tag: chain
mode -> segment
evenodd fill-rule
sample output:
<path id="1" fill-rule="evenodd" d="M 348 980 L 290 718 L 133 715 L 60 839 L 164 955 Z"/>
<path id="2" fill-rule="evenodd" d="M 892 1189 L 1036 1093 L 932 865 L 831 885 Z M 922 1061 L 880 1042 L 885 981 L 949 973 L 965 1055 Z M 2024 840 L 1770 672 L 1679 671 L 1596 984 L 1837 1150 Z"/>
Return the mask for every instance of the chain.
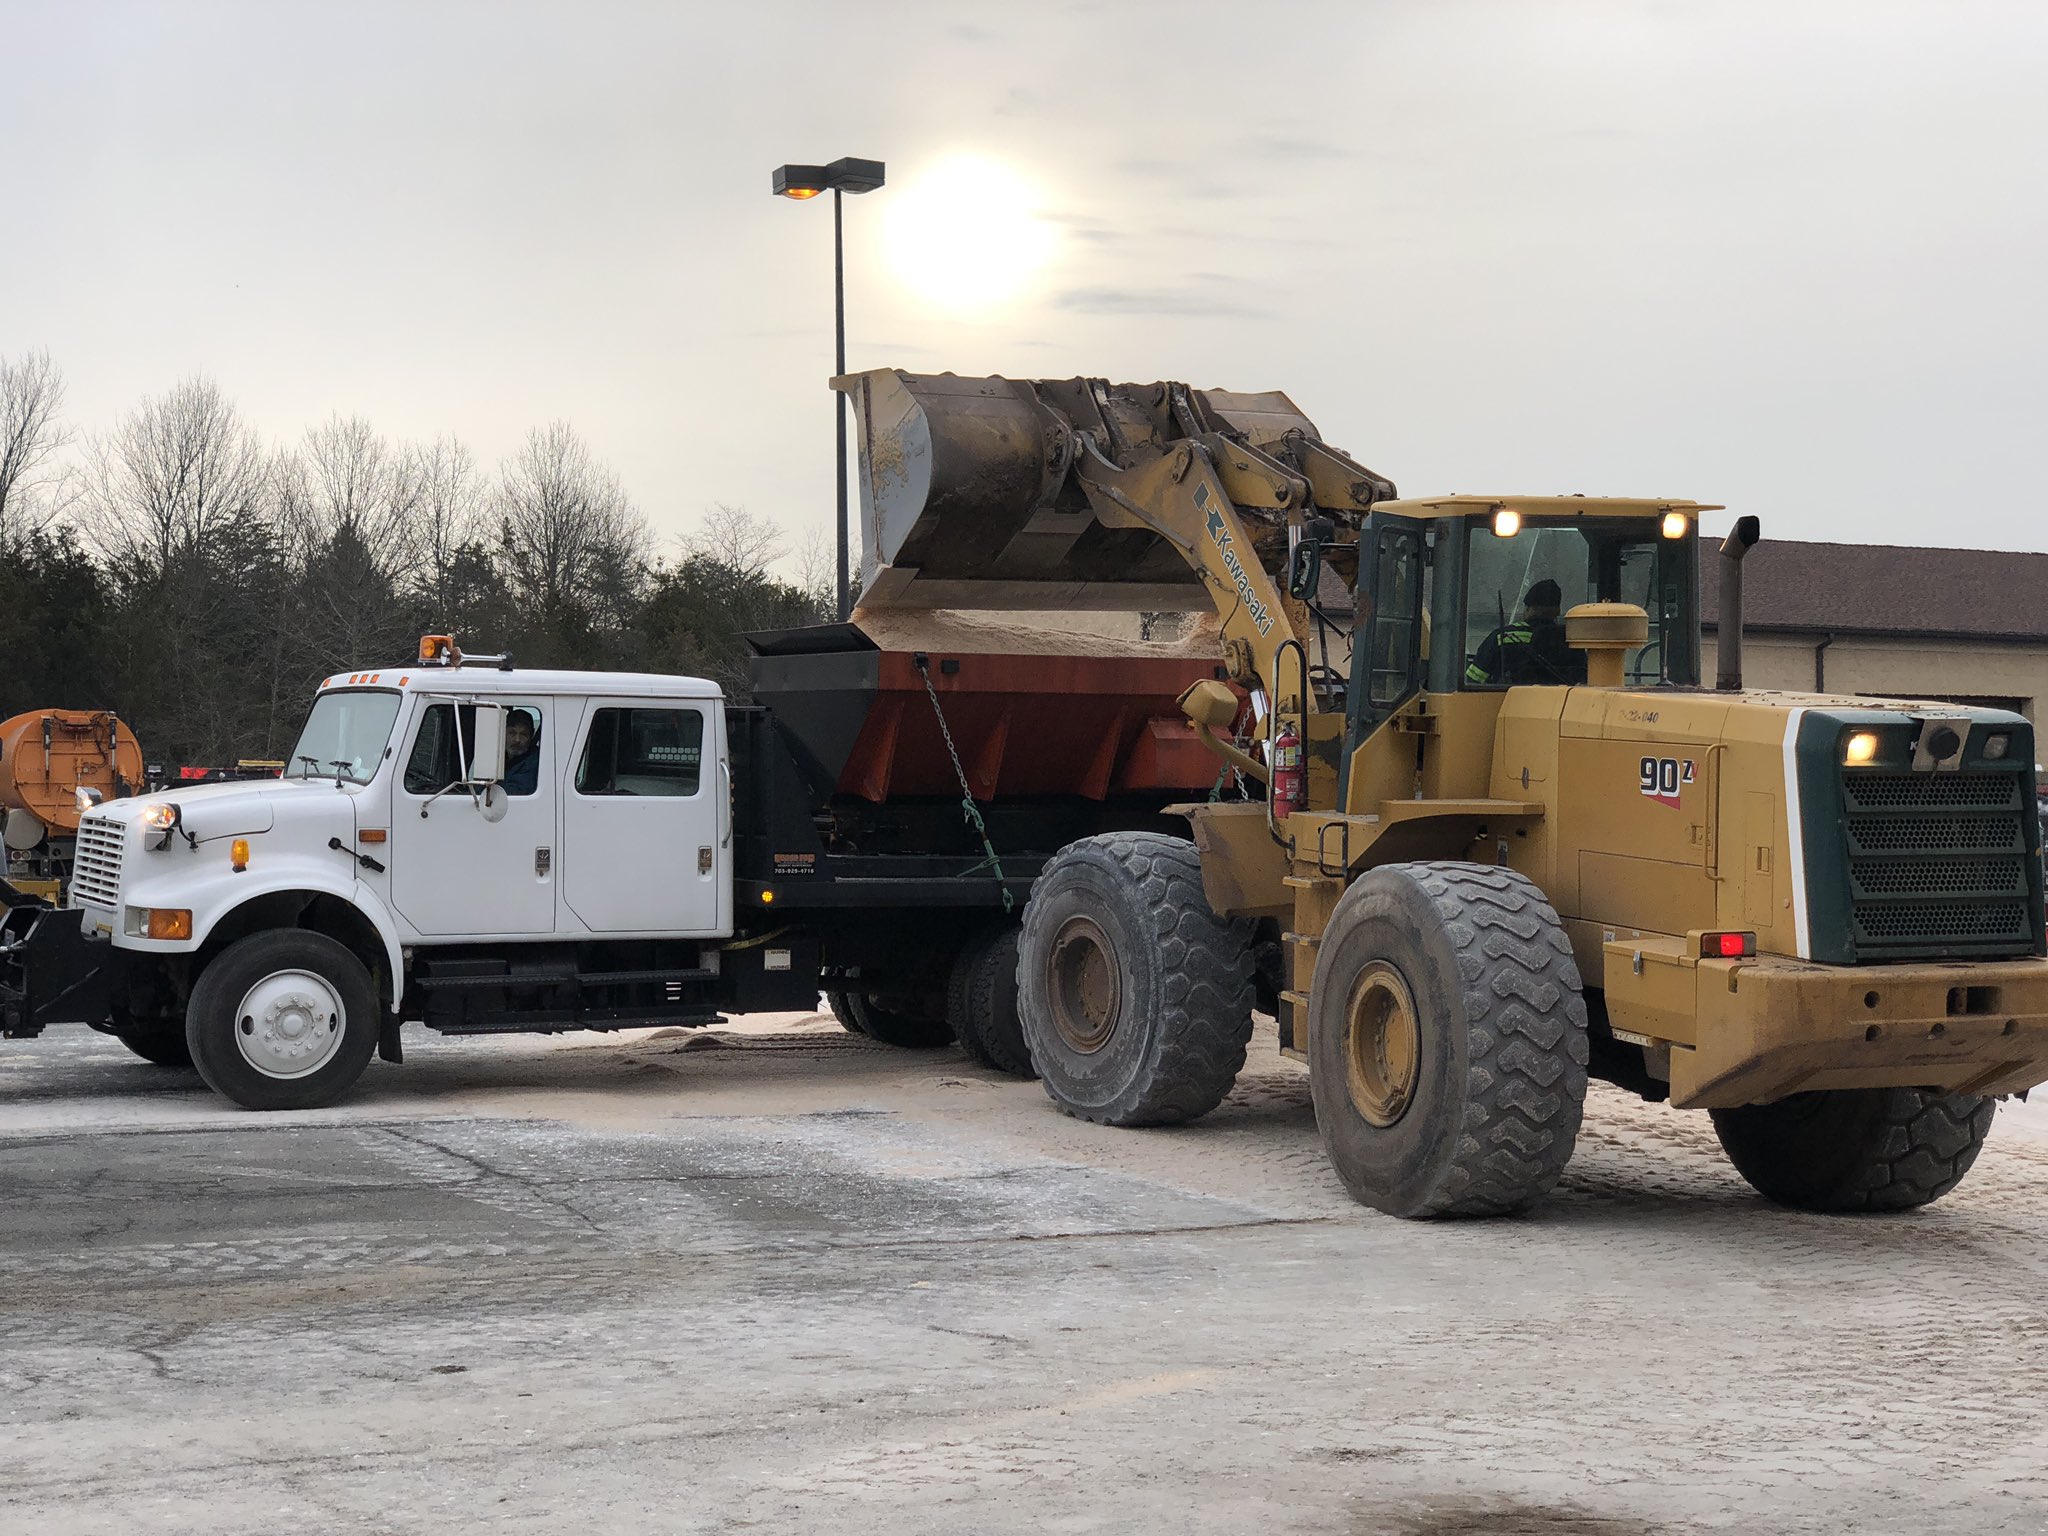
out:
<path id="1" fill-rule="evenodd" d="M 963 872 L 963 877 L 972 875 L 984 869 L 992 870 L 999 884 L 1005 914 L 1013 912 L 1014 901 L 996 851 L 976 802 L 931 677 L 928 657 L 920 651 L 914 658 L 933 706 L 942 736 L 963 793 L 962 806 L 965 820 L 973 827 L 980 840 L 985 853 L 984 861 Z"/>

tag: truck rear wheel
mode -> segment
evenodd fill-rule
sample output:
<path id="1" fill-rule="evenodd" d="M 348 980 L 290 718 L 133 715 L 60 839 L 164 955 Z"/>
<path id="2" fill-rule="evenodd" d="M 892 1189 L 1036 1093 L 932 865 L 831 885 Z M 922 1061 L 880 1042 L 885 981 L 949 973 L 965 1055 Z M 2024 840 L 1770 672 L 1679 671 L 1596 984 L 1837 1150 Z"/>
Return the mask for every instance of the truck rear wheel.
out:
<path id="1" fill-rule="evenodd" d="M 376 1046 L 381 1010 L 368 972 L 352 952 L 328 936 L 296 928 L 255 933 L 231 944 L 205 967 L 193 988 L 187 1012 L 186 1035 L 194 1064 L 210 1086 L 244 1108 L 265 1110 L 320 1107 L 341 1096 L 361 1074 Z"/>
<path id="2" fill-rule="evenodd" d="M 909 1049 L 937 1049 L 953 1043 L 953 1030 L 944 1018 L 938 1016 L 940 1001 L 915 994 L 864 994 L 854 1000 L 855 1011 L 861 1022 L 861 1032 L 883 1044 Z"/>
<path id="3" fill-rule="evenodd" d="M 1953 1190 L 1974 1163 L 1992 1126 L 1996 1103 L 1982 1097 L 1900 1088 L 1805 1092 L 1774 1103 L 1710 1110 L 1717 1135 L 1738 1172 L 1755 1190 L 1781 1205 L 1817 1212 L 1877 1212 L 1905 1210 L 1926 1204 Z"/>
<path id="4" fill-rule="evenodd" d="M 845 992 L 835 991 L 825 993 L 828 1008 L 846 1032 L 866 1036 L 867 1031 L 861 1020 L 857 995 Z"/>
<path id="5" fill-rule="evenodd" d="M 955 1035 L 965 1054 L 981 1066 L 1023 1079 L 1036 1076 L 1022 1027 L 1017 978 L 1019 929 L 1006 921 L 971 938 L 957 959 L 949 983 L 947 1015 Z"/>
<path id="6" fill-rule="evenodd" d="M 1253 923 L 1216 917 L 1203 894 L 1199 856 L 1191 844 L 1159 834 L 1125 832 L 1092 837 L 1070 844 L 1047 862 L 1032 889 L 1019 942 L 1019 982 L 1024 1038 L 1047 1093 L 1062 1111 L 1080 1118 L 1116 1126 L 1162 1125 L 1195 1120 L 1224 1100 L 1242 1067 L 1251 1032 L 1254 986 Z"/>
<path id="7" fill-rule="evenodd" d="M 1309 1037 L 1312 1094 L 1325 1149 L 1351 1195 L 1369 1206 L 1402 1217 L 1491 1216 L 1522 1210 L 1553 1188 L 1573 1150 L 1587 1085 L 1587 1023 L 1580 980 L 1560 919 L 1538 888 L 1524 876 L 1502 868 L 1457 862 L 1385 865 L 1362 876 L 1341 898 L 1321 939 L 1311 991 Z"/>

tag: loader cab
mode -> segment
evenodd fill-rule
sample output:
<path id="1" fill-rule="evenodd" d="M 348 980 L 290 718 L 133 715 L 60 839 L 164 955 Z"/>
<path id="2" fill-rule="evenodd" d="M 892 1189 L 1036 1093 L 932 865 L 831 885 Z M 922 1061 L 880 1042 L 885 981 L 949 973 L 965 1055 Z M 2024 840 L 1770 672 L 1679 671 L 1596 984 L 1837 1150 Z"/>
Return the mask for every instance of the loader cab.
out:
<path id="1" fill-rule="evenodd" d="M 1588 603 L 1628 603 L 1645 610 L 1649 635 L 1623 657 L 1624 686 L 1649 690 L 1699 685 L 1698 513 L 1715 509 L 1694 502 L 1597 500 L 1577 497 L 1516 498 L 1452 497 L 1429 501 L 1390 501 L 1375 507 L 1361 536 L 1359 607 L 1346 732 L 1353 747 L 1417 691 L 1498 693 L 1521 684 L 1564 686 L 1585 682 L 1585 657 L 1565 645 L 1563 615 Z"/>

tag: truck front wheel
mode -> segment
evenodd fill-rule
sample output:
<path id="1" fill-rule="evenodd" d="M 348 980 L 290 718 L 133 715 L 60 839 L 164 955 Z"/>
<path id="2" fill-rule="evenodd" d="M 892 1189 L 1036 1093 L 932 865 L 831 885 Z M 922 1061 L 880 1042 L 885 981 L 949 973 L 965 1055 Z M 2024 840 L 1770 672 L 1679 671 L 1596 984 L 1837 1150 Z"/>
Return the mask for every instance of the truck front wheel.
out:
<path id="1" fill-rule="evenodd" d="M 296 929 L 256 933 L 232 943 L 208 964 L 193 987 L 186 1016 L 186 1037 L 194 1064 L 210 1087 L 245 1108 L 265 1110 L 319 1107 L 335 1100 L 357 1080 L 375 1050 L 380 1011 L 374 986 L 364 966 L 345 946 L 322 934 Z"/>
<path id="2" fill-rule="evenodd" d="M 1192 1121 L 1216 1107 L 1227 1095 L 1244 1063 L 1252 1029 L 1254 924 L 1215 916 L 1204 895 L 1199 854 L 1191 844 L 1159 834 L 1124 831 L 1071 843 L 1048 861 L 1033 887 L 1020 938 L 1018 972 L 1024 1039 L 1048 1094 L 1060 1109 L 1079 1118 L 1116 1126 L 1164 1125 Z"/>
<path id="3" fill-rule="evenodd" d="M 1875 1088 L 1801 1093 L 1774 1103 L 1710 1110 L 1717 1135 L 1739 1174 L 1759 1192 L 1778 1204 L 1816 1212 L 1886 1212 L 1921 1207 L 1955 1188 L 1974 1162 L 1991 1128 L 1996 1103 L 1983 1097 L 1904 1088 Z"/>

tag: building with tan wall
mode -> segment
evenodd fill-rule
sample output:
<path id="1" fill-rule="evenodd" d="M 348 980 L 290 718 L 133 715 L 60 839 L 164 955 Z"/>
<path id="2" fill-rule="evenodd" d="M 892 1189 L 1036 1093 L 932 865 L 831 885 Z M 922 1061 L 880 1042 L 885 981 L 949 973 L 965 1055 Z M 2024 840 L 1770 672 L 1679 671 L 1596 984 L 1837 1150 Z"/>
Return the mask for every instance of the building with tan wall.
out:
<path id="1" fill-rule="evenodd" d="M 1753 687 L 1923 699 L 2015 709 L 2038 723 L 2048 702 L 2048 554 L 1764 540 L 1744 561 L 1744 682 Z M 1703 542 L 1702 603 L 1707 640 L 1702 667 L 1711 683 L 1721 562 L 1710 539 Z"/>

